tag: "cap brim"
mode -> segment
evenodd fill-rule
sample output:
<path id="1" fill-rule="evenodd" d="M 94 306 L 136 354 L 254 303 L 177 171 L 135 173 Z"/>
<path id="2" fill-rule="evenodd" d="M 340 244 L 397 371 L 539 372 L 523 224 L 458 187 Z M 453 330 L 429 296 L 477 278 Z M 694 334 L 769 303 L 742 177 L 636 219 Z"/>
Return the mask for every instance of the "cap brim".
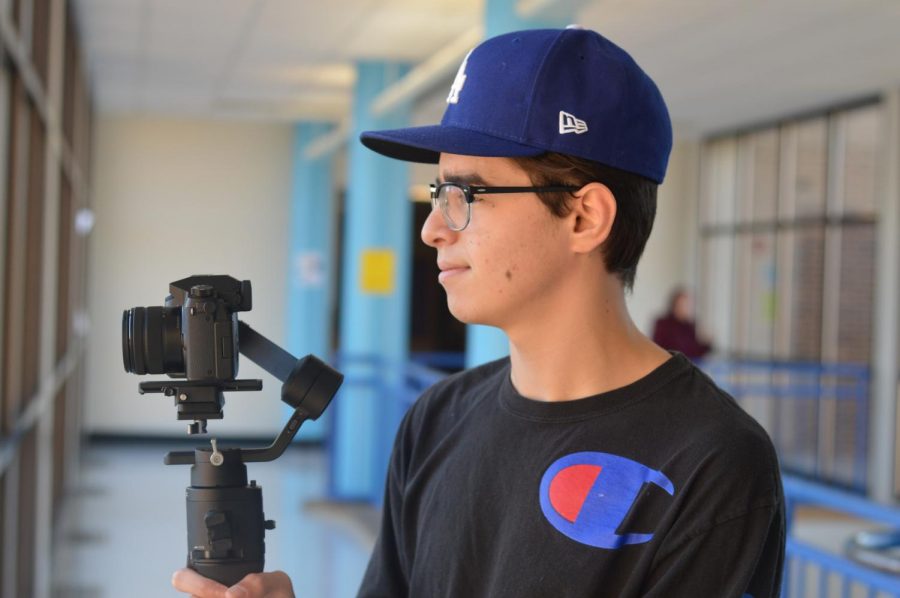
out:
<path id="1" fill-rule="evenodd" d="M 541 149 L 467 129 L 449 126 L 433 125 L 400 129 L 376 131 L 365 131 L 360 136 L 361 142 L 368 148 L 382 155 L 405 161 L 437 164 L 441 153 L 489 157 L 514 157 L 537 156 L 547 151 Z"/>

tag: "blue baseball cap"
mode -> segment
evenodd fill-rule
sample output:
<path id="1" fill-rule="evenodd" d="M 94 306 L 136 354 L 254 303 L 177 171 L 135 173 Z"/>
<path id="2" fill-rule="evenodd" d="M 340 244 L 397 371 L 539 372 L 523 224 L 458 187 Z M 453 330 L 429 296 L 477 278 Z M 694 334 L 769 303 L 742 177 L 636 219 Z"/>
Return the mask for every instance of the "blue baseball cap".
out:
<path id="1" fill-rule="evenodd" d="M 586 159 L 640 175 L 661 184 L 663 180 L 672 144 L 672 130 L 667 108 L 657 86 L 624 50 L 594 31 L 577 28 L 518 31 L 488 39 L 473 49 L 462 62 L 447 99 L 447 107 L 440 125 L 363 132 L 360 139 L 366 147 L 389 157 L 412 162 L 438 163 L 440 153 L 501 157 L 522 157 L 554 152 Z"/>

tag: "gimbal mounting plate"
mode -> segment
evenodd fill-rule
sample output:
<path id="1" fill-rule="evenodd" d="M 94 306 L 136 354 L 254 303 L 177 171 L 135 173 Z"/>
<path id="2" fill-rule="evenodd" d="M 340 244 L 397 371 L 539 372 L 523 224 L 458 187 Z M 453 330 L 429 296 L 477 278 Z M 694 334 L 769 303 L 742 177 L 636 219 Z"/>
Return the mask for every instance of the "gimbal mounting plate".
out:
<path id="1" fill-rule="evenodd" d="M 140 394 L 151 393 L 161 393 L 167 396 L 174 396 L 177 409 L 177 419 L 182 420 L 195 420 L 188 428 L 190 434 L 206 433 L 206 420 L 223 418 L 224 391 L 258 391 L 262 389 L 262 381 L 257 379 L 245 379 L 243 380 L 217 381 L 191 380 L 153 381 L 139 383 L 139 390 Z"/>
<path id="2" fill-rule="evenodd" d="M 210 388 L 220 392 L 229 391 L 258 391 L 262 389 L 262 380 L 256 379 L 244 379 L 228 381 L 216 381 L 212 382 L 197 380 L 148 381 L 139 383 L 139 394 L 152 393 L 161 393 L 167 396 L 177 396 L 181 390 Z"/>

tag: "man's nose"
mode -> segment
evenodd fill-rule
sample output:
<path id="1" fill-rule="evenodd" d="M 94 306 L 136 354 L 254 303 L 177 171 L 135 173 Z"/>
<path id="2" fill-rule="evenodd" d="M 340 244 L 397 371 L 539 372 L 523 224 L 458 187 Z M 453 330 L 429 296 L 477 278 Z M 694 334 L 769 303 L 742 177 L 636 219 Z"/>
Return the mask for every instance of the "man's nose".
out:
<path id="1" fill-rule="evenodd" d="M 431 247 L 437 247 L 443 243 L 450 242 L 458 233 L 449 228 L 439 208 L 433 207 L 423 225 L 421 232 L 421 238 L 424 243 Z"/>

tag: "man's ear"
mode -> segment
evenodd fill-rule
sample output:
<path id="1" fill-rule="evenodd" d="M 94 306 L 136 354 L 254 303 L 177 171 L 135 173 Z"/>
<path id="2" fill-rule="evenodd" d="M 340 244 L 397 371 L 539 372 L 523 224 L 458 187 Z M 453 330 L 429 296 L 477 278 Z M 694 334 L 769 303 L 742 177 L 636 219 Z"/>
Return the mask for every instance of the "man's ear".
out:
<path id="1" fill-rule="evenodd" d="M 575 193 L 575 198 L 570 202 L 571 211 L 568 216 L 571 223 L 570 231 L 571 247 L 576 253 L 590 253 L 606 241 L 611 231 L 617 212 L 617 204 L 613 194 L 609 188 L 598 182 L 592 182 L 584 186 Z"/>

